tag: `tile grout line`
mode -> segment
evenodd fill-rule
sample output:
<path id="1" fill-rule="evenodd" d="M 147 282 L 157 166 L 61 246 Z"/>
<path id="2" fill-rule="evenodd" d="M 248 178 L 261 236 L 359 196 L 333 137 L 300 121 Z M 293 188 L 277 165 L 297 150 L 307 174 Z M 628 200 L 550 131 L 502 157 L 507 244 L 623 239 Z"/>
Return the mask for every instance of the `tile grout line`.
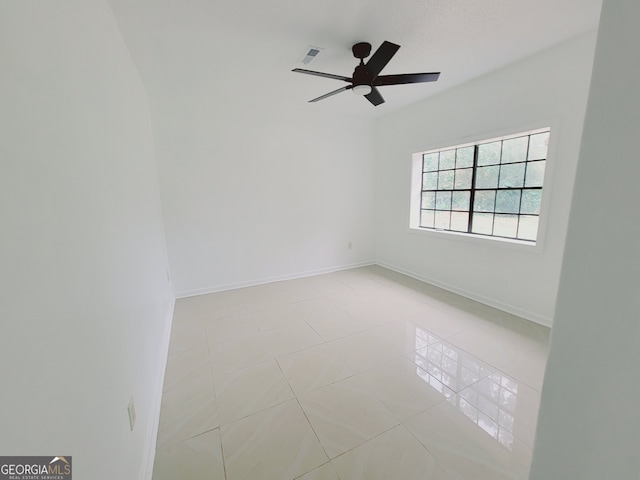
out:
<path id="1" fill-rule="evenodd" d="M 310 421 L 306 412 L 302 406 L 299 399 L 297 393 L 293 389 L 287 377 L 276 358 L 276 362 L 283 376 L 287 382 L 290 388 L 293 393 L 295 400 L 306 419 L 307 423 L 313 432 L 315 436 L 325 455 L 330 462 L 331 459 L 327 453 L 315 429 Z"/>

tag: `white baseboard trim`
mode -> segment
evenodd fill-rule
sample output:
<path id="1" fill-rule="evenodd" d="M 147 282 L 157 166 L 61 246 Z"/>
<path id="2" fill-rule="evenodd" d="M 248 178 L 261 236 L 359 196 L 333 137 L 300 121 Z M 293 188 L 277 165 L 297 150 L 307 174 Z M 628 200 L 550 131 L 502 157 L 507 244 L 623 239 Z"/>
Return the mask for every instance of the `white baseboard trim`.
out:
<path id="1" fill-rule="evenodd" d="M 159 356 L 158 361 L 159 369 L 155 384 L 155 393 L 153 397 L 153 404 L 151 410 L 151 420 L 150 431 L 148 432 L 147 447 L 142 465 L 142 473 L 140 477 L 143 480 L 152 480 L 160 418 L 163 388 L 169 349 L 174 309 L 175 303 L 175 299 L 171 299 L 168 310 L 165 314 L 165 324 L 162 341 L 159 347 Z"/>
<path id="2" fill-rule="evenodd" d="M 250 281 L 227 284 L 180 292 L 175 293 L 177 299 L 225 291 L 271 283 L 308 277 L 324 274 L 377 264 L 373 260 L 356 263 L 300 272 L 285 275 L 269 277 Z"/>
<path id="3" fill-rule="evenodd" d="M 427 276 L 410 271 L 382 261 L 377 261 L 376 264 L 380 266 L 396 272 L 427 283 L 476 301 L 520 317 L 538 324 L 551 328 L 553 322 L 552 318 L 537 314 L 521 308 L 487 297 L 468 291 Z"/>
<path id="4" fill-rule="evenodd" d="M 227 284 L 175 293 L 177 299 L 225 291 L 277 282 L 302 278 L 372 265 L 377 265 L 427 283 L 509 313 L 550 328 L 553 322 L 552 318 L 547 317 L 492 298 L 483 296 L 424 275 L 381 261 L 370 260 L 356 263 L 313 270 L 278 276 L 268 277 L 250 281 Z"/>

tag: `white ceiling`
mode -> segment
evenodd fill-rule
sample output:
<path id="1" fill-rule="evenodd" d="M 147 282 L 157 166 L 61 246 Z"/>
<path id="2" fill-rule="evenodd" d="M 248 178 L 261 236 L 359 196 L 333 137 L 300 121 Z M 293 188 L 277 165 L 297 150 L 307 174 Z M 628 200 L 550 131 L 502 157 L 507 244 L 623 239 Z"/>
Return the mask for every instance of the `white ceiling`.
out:
<path id="1" fill-rule="evenodd" d="M 232 99 L 253 103 L 263 108 L 305 108 L 342 115 L 373 118 L 440 92 L 597 27 L 601 0 L 282 0 L 110 0 L 121 30 L 150 93 L 156 102 L 171 96 L 171 102 L 219 102 L 226 105 Z M 438 83 L 381 87 L 386 103 L 377 107 L 347 91 L 317 103 L 305 103 L 310 99 L 344 86 L 343 82 L 293 73 L 290 69 L 298 67 L 350 76 L 357 62 L 351 53 L 351 46 L 358 41 L 369 41 L 375 50 L 384 39 L 402 46 L 382 74 L 442 71 Z M 300 62 L 311 45 L 323 48 L 316 60 L 306 67 Z"/>

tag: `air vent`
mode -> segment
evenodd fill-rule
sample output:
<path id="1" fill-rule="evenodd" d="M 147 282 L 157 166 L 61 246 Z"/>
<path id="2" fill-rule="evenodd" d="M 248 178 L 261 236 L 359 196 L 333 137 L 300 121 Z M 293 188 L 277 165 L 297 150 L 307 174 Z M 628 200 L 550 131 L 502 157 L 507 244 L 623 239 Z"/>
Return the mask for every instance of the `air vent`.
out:
<path id="1" fill-rule="evenodd" d="M 306 65 L 310 64 L 317 56 L 320 52 L 321 48 L 317 47 L 311 46 L 301 62 L 302 63 Z"/>

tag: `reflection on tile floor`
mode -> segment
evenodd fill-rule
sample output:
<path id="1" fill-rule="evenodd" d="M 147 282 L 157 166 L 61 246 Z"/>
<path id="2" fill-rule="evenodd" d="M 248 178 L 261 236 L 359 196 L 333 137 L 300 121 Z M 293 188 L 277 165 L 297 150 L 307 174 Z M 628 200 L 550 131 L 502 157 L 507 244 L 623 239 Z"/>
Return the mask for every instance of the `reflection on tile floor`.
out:
<path id="1" fill-rule="evenodd" d="M 164 389 L 153 480 L 225 479 L 230 480 L 348 480 L 365 479 L 490 480 L 527 479 L 549 337 L 548 329 L 377 266 L 373 266 L 178 300 L 176 304 Z"/>

